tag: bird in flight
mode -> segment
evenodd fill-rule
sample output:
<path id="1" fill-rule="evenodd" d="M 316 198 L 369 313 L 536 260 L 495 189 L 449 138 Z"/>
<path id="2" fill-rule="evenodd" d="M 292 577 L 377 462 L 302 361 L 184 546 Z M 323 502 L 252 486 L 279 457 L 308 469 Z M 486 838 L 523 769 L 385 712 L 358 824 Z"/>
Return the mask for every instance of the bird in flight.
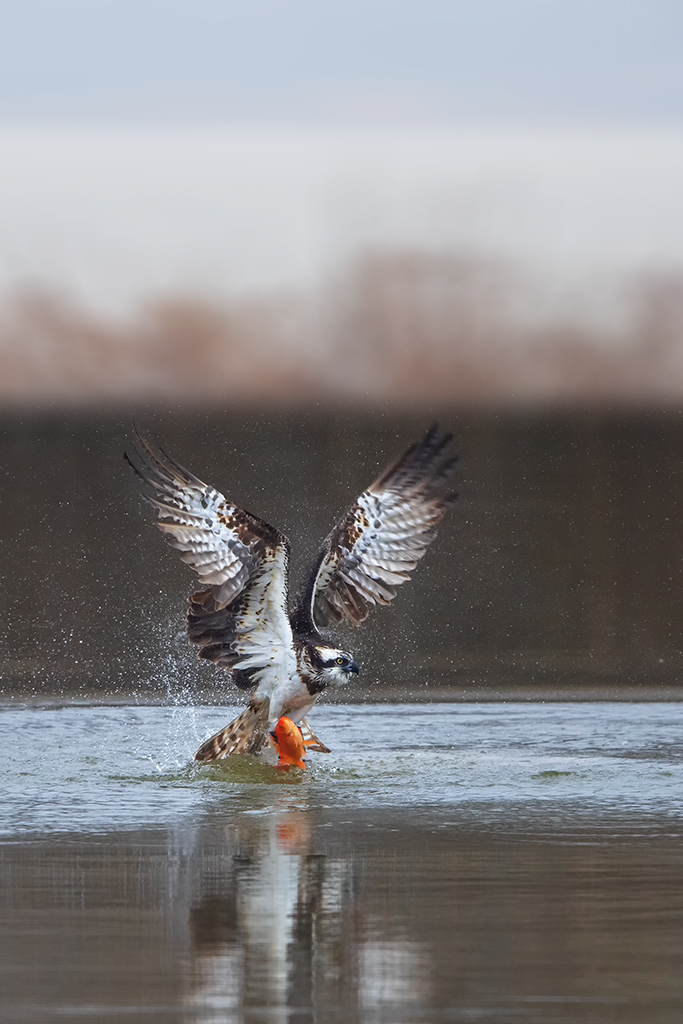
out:
<path id="1" fill-rule="evenodd" d="M 203 586 L 188 599 L 187 630 L 189 640 L 200 647 L 199 657 L 229 671 L 238 689 L 253 692 L 244 712 L 199 747 L 194 760 L 208 763 L 235 753 L 258 753 L 283 715 L 301 727 L 307 749 L 329 752 L 308 727 L 306 717 L 325 688 L 341 684 L 360 671 L 351 654 L 331 645 L 320 631 L 339 624 L 361 625 L 375 605 L 389 605 L 435 537 L 436 528 L 457 496 L 444 490 L 456 458 L 443 458 L 453 435 L 441 433 L 436 425 L 378 476 L 349 508 L 324 541 L 306 572 L 297 597 L 290 606 L 289 587 L 290 542 L 285 535 L 257 516 L 242 509 L 180 465 L 155 442 L 137 433 L 137 445 L 126 459 L 141 480 L 145 499 L 158 511 L 158 527 L 183 560 L 195 570 Z"/>

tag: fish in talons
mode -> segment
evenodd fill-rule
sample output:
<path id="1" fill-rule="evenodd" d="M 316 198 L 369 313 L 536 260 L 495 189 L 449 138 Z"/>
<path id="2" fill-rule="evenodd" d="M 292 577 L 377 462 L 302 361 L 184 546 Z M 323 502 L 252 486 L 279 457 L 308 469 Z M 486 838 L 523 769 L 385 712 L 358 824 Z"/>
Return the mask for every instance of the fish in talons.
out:
<path id="1" fill-rule="evenodd" d="M 304 756 L 306 751 L 306 743 L 301 729 L 289 718 L 283 716 L 278 721 L 270 735 L 278 755 L 277 769 L 296 767 L 305 770 L 306 764 Z"/>

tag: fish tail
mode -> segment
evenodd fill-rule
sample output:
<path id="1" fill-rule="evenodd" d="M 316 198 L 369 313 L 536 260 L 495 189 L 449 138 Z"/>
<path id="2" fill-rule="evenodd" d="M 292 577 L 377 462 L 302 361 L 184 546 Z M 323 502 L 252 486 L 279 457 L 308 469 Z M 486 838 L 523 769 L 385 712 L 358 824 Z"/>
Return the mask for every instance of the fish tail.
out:
<path id="1" fill-rule="evenodd" d="M 224 728 L 209 739 L 197 750 L 194 759 L 199 762 L 207 762 L 217 760 L 238 753 L 257 754 L 268 739 L 269 699 L 252 699 L 245 710 L 235 719 Z"/>
<path id="2" fill-rule="evenodd" d="M 312 730 L 305 717 L 300 723 L 300 727 L 304 744 L 307 750 L 311 750 L 316 752 L 331 753 L 330 749 L 324 744 L 319 739 Z"/>

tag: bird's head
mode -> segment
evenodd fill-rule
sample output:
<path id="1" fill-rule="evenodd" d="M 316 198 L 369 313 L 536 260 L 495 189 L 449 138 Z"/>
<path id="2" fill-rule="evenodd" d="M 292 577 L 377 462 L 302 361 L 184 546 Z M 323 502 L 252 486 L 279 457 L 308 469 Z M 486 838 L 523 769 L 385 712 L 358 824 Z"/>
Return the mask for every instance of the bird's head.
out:
<path id="1" fill-rule="evenodd" d="M 324 680 L 327 685 L 333 685 L 348 682 L 351 676 L 359 674 L 359 668 L 351 655 L 344 651 L 324 646 L 315 645 L 311 649 L 311 661 L 319 676 Z"/>

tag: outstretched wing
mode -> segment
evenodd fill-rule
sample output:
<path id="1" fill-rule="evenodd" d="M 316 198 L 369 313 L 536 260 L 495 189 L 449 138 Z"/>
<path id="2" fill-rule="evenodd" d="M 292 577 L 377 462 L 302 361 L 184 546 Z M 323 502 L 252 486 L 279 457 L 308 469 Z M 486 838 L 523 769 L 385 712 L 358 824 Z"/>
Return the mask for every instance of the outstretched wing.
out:
<path id="1" fill-rule="evenodd" d="M 207 587 L 193 594 L 189 601 L 187 624 L 189 640 L 202 646 L 199 656 L 235 672 L 235 683 L 247 689 L 269 676 L 274 684 L 284 675 L 291 675 L 296 666 L 291 628 L 287 614 L 288 590 L 289 544 L 287 538 L 262 520 L 230 503 L 222 494 L 193 475 L 152 442 L 137 434 L 138 447 L 133 458 L 125 456 L 142 481 L 144 497 L 157 511 L 160 521 L 157 526 L 186 563 L 192 567 Z"/>
<path id="2" fill-rule="evenodd" d="M 451 434 L 440 435 L 437 426 L 433 426 L 423 439 L 388 467 L 368 489 L 363 492 L 326 539 L 304 583 L 293 617 L 296 629 L 317 628 L 343 622 L 358 625 L 366 619 L 373 604 L 386 605 L 396 596 L 396 587 L 406 581 L 436 535 L 436 528 L 457 495 L 439 493 L 456 460 L 452 458 L 442 463 L 443 452 L 451 439 Z"/>

